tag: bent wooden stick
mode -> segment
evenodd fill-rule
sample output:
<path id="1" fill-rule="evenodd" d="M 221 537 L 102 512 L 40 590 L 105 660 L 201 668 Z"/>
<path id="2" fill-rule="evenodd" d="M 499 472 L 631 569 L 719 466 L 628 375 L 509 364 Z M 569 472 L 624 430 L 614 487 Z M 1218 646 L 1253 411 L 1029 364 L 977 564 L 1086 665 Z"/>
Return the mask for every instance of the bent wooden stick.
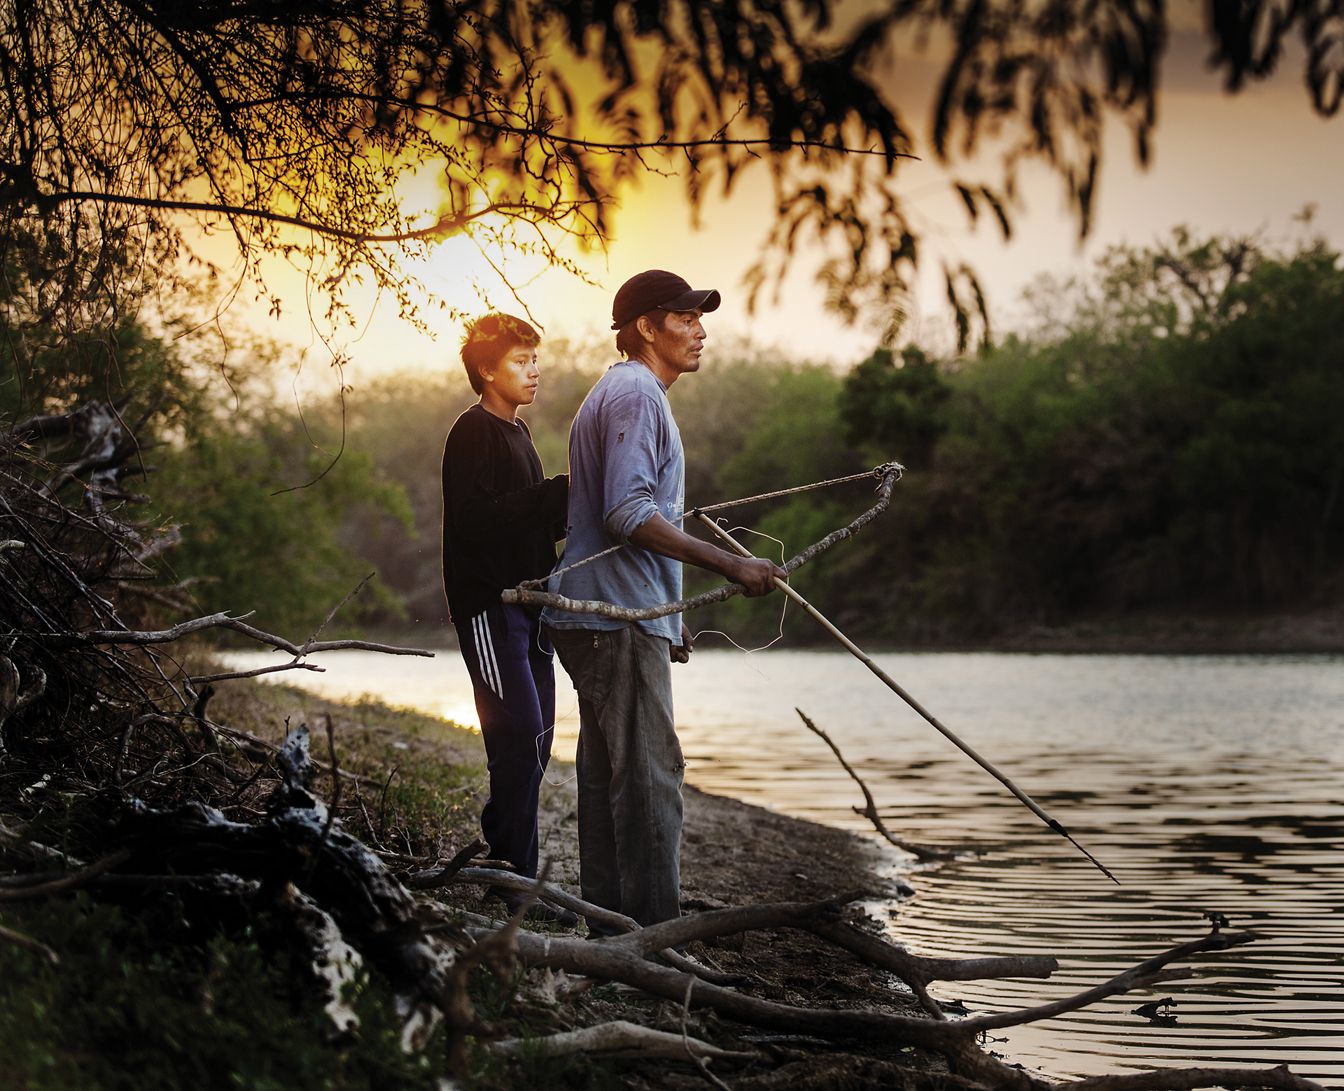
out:
<path id="1" fill-rule="evenodd" d="M 809 602 L 778 576 L 774 581 L 777 588 L 802 608 L 843 646 L 926 721 L 998 781 L 1050 828 L 1073 844 L 1088 860 L 1116 885 L 1121 885 L 1118 879 L 1059 823 L 1008 777 L 940 721 L 874 662 L 872 658 L 852 641 Z M 717 536 L 743 557 L 754 556 L 719 524 L 697 509 L 692 513 Z"/>

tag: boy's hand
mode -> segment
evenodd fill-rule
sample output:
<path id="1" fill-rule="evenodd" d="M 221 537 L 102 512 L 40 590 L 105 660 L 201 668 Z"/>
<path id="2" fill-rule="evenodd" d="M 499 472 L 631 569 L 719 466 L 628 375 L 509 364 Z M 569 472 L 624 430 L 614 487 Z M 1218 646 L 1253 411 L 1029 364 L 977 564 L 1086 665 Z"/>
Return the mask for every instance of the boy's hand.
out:
<path id="1" fill-rule="evenodd" d="M 670 657 L 673 662 L 680 663 L 687 663 L 694 648 L 694 639 L 684 621 L 681 627 L 681 644 L 670 646 Z"/>

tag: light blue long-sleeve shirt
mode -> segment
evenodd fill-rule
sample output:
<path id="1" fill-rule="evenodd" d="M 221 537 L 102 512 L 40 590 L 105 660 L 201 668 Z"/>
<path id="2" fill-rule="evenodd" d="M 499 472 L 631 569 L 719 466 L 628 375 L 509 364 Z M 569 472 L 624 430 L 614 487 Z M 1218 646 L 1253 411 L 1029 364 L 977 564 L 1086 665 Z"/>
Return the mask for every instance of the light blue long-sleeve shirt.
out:
<path id="1" fill-rule="evenodd" d="M 572 423 L 569 440 L 570 483 L 566 545 L 555 571 L 630 539 L 630 534 L 656 514 L 680 528 L 684 504 L 684 450 L 663 384 L 641 362 L 623 361 L 611 366 L 589 393 Z M 573 571 L 551 576 L 547 589 L 570 598 L 605 601 L 628 607 L 646 607 L 682 598 L 682 562 L 630 545 Z M 546 623 L 558 628 L 617 629 L 626 623 L 596 615 L 562 613 L 548 606 L 543 615 Z M 677 646 L 681 643 L 681 614 L 634 623 Z"/>

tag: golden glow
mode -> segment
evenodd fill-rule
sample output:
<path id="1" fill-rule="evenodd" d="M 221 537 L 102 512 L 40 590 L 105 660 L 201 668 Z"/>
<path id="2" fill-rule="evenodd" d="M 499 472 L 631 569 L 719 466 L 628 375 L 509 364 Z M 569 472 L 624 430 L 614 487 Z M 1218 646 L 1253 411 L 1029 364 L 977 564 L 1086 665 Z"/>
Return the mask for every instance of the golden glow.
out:
<path id="1" fill-rule="evenodd" d="M 473 700 L 468 699 L 450 699 L 439 702 L 433 709 L 434 714 L 476 734 L 480 734 L 479 718 Z"/>
<path id="2" fill-rule="evenodd" d="M 647 174 L 621 192 L 620 206 L 611 209 L 608 251 L 582 252 L 574 242 L 556 241 L 562 257 L 577 263 L 591 283 L 548 265 L 541 253 L 509 253 L 498 243 L 503 221 L 483 217 L 472 231 L 428 244 L 403 267 L 422 287 L 411 292 L 428 334 L 407 323 L 386 293 L 346 283 L 347 299 L 359 319 L 354 328 L 325 325 L 314 285 L 327 270 L 282 269 L 279 261 L 264 263 L 268 284 L 283 301 L 283 315 L 266 330 L 322 359 L 325 338 L 357 364 L 353 379 L 397 368 L 442 369 L 455 353 L 462 317 L 497 308 L 529 318 L 550 338 L 598 336 L 608 346 L 611 298 L 622 281 L 647 268 L 671 268 L 697 286 L 721 290 L 724 305 L 707 322 L 709 356 L 738 336 L 762 350 L 850 365 L 873 348 L 873 328 L 848 327 L 825 311 L 813 275 L 823 255 L 805 241 L 793 257 L 779 298 L 762 297 L 757 315 L 747 315 L 742 279 L 777 213 L 765 170 L 746 171 L 731 197 L 724 199 L 711 182 L 697 224 L 686 203 L 684 178 Z M 1163 99 L 1151 170 L 1135 168 L 1129 134 L 1110 124 L 1091 237 L 1083 244 L 1060 196 L 1060 181 L 1037 167 L 1024 171 L 1014 239 L 1004 244 L 989 216 L 972 226 L 946 181 L 949 169 L 929 160 L 904 165 L 899 183 L 912 220 L 923 236 L 921 271 L 913 287 L 911 336 L 937 351 L 951 336 L 942 300 L 941 264 L 969 262 L 979 271 L 1000 331 L 1021 321 L 1020 290 L 1042 273 L 1065 274 L 1083 270 L 1110 244 L 1148 245 L 1181 222 L 1203 232 L 1284 234 L 1304 203 L 1320 204 L 1314 227 L 1335 245 L 1344 244 L 1344 203 L 1329 200 L 1344 162 L 1341 122 L 1312 116 L 1292 65 L 1237 97 L 1226 97 L 1192 50 L 1179 51 Z M 425 166 L 398 186 L 400 205 L 421 227 L 435 222 L 443 201 L 440 168 Z M 902 103 L 912 129 L 918 131 L 936 64 L 916 58 L 892 71 L 892 95 Z M 957 165 L 958 175 L 995 177 L 998 164 L 989 160 Z M 519 228 L 518 241 L 532 241 L 527 228 Z"/>

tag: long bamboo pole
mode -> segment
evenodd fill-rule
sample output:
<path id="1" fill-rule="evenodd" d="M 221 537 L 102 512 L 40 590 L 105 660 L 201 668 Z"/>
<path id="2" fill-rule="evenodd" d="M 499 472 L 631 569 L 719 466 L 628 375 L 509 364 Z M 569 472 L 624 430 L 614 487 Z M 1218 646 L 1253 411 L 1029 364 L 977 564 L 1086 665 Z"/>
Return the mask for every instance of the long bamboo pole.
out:
<path id="1" fill-rule="evenodd" d="M 1005 774 L 944 725 L 917 700 L 875 663 L 873 659 L 800 594 L 781 578 L 774 578 L 775 585 L 814 619 L 834 638 L 926 721 L 1004 786 L 1045 824 L 1072 844 L 1112 882 L 1121 885 L 1118 879 L 1065 829 L 1060 822 L 1051 816 Z M 726 530 L 698 508 L 691 512 L 718 537 L 733 548 L 742 557 L 754 556 Z"/>

